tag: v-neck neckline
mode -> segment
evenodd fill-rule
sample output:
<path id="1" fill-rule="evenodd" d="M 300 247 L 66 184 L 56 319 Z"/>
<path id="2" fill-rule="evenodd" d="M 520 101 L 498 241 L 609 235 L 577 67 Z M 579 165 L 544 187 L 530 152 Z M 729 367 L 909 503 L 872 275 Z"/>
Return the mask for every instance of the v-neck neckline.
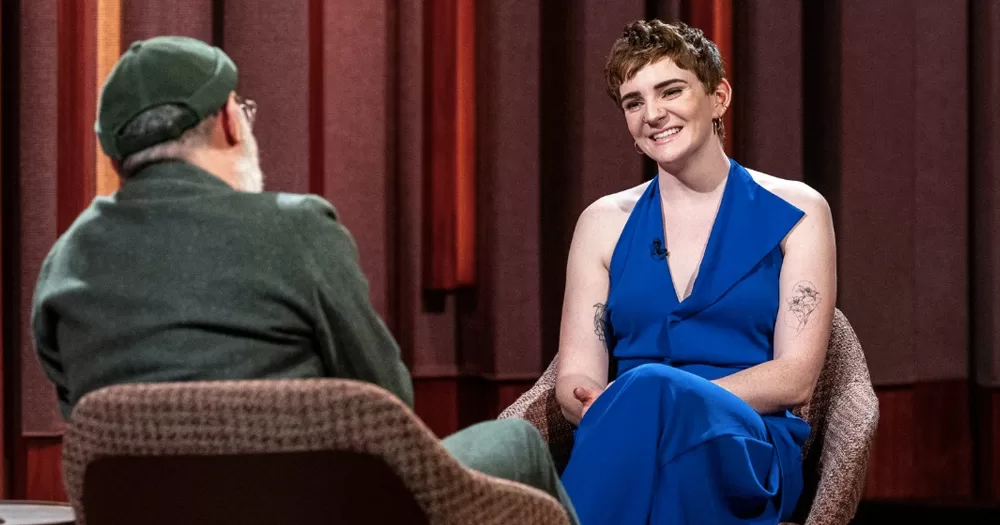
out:
<path id="1" fill-rule="evenodd" d="M 719 241 L 719 230 L 721 226 L 720 219 L 730 193 L 736 164 L 730 159 L 730 167 L 727 174 L 722 196 L 714 218 L 708 241 L 698 265 L 691 289 L 691 293 L 682 299 L 678 292 L 669 263 L 669 256 L 663 259 L 669 286 L 676 305 L 680 306 L 697 294 L 699 285 L 703 280 L 702 278 L 706 260 L 715 250 L 715 246 Z M 654 202 L 659 218 L 657 222 L 659 238 L 663 240 L 665 246 L 667 243 L 665 229 L 665 219 L 658 177 L 652 182 L 655 186 L 653 194 Z"/>

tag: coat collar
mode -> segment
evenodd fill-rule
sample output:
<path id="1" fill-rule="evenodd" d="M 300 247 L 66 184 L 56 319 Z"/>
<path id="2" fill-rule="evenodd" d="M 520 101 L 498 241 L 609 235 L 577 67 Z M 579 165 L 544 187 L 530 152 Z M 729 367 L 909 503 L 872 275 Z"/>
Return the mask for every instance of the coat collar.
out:
<path id="1" fill-rule="evenodd" d="M 211 173 L 191 164 L 181 161 L 163 161 L 145 166 L 126 180 L 116 198 L 120 199 L 169 197 L 208 193 L 231 192 L 236 192 L 228 183 Z"/>

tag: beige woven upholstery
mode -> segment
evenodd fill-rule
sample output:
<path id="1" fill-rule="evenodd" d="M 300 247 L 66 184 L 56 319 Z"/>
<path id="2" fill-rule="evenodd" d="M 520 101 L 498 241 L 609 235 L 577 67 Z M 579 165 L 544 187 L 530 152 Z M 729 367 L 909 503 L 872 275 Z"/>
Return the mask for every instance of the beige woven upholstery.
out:
<path id="1" fill-rule="evenodd" d="M 796 412 L 811 424 L 812 430 L 803 451 L 806 486 L 795 521 L 809 525 L 846 525 L 854 515 L 861 497 L 871 448 L 879 416 L 878 402 L 873 390 L 864 355 L 855 333 L 844 314 L 838 309 L 835 313 L 826 361 L 810 403 Z M 499 418 L 523 418 L 535 425 L 549 444 L 553 458 L 561 472 L 568 460 L 572 445 L 572 425 L 563 417 L 555 396 L 557 356 L 533 388 L 500 414 Z"/>
<path id="2" fill-rule="evenodd" d="M 397 477 L 416 503 L 416 518 L 405 523 L 456 524 L 569 524 L 564 508 L 553 497 L 533 488 L 465 469 L 441 446 L 432 432 L 398 399 L 372 384 L 340 379 L 311 379 L 138 384 L 110 386 L 86 395 L 74 410 L 64 444 L 64 473 L 67 490 L 81 525 L 88 524 L 88 507 L 107 507 L 116 503 L 105 500 L 144 482 L 143 477 L 153 466 L 168 479 L 172 468 L 183 470 L 192 458 L 236 458 L 228 482 L 199 488 L 201 478 L 184 480 L 198 491 L 213 492 L 257 474 L 245 466 L 269 458 L 281 483 L 298 483 L 295 468 L 307 468 L 323 457 L 295 463 L 296 454 L 321 451 L 342 451 L 342 458 L 367 459 L 386 465 L 389 478 Z M 370 505 L 377 511 L 402 504 L 383 493 L 372 494 L 372 502 L 339 500 L 337 490 L 314 486 L 319 496 L 302 494 L 296 505 L 335 508 Z M 276 500 L 265 496 L 262 500 L 233 502 L 215 494 L 215 505 L 233 507 L 252 505 L 271 510 Z M 156 502 L 143 502 L 149 516 L 182 507 L 187 501 Z M 115 465 L 100 483 L 117 482 L 113 490 L 96 484 L 104 461 Z M 129 458 L 160 460 L 138 469 L 129 469 Z M 374 480 L 379 490 L 391 493 L 391 480 Z M 97 524 L 96 517 L 90 525 L 121 522 L 110 517 Z M 243 494 L 243 488 L 225 494 Z M 161 478 L 158 486 L 170 485 Z M 159 522 L 180 521 L 160 518 Z"/>

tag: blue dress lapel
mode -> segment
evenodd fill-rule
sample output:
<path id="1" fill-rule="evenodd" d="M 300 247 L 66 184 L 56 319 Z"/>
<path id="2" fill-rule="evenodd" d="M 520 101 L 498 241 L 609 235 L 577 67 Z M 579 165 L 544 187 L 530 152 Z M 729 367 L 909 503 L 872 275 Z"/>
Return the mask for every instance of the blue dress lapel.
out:
<path id="1" fill-rule="evenodd" d="M 747 170 L 731 159 L 731 166 L 720 206 L 691 295 L 678 304 L 673 314 L 681 319 L 692 316 L 710 306 L 757 266 L 760 261 L 775 249 L 804 215 L 801 210 L 758 185 Z"/>

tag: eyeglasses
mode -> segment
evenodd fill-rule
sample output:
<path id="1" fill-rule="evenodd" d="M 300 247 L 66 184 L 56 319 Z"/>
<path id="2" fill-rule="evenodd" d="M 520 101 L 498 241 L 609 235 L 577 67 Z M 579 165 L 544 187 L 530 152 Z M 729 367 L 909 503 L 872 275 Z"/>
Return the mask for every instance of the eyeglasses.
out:
<path id="1" fill-rule="evenodd" d="M 253 127 L 257 111 L 257 103 L 251 99 L 246 99 L 237 95 L 235 97 L 235 101 L 244 113 L 251 128 Z"/>

